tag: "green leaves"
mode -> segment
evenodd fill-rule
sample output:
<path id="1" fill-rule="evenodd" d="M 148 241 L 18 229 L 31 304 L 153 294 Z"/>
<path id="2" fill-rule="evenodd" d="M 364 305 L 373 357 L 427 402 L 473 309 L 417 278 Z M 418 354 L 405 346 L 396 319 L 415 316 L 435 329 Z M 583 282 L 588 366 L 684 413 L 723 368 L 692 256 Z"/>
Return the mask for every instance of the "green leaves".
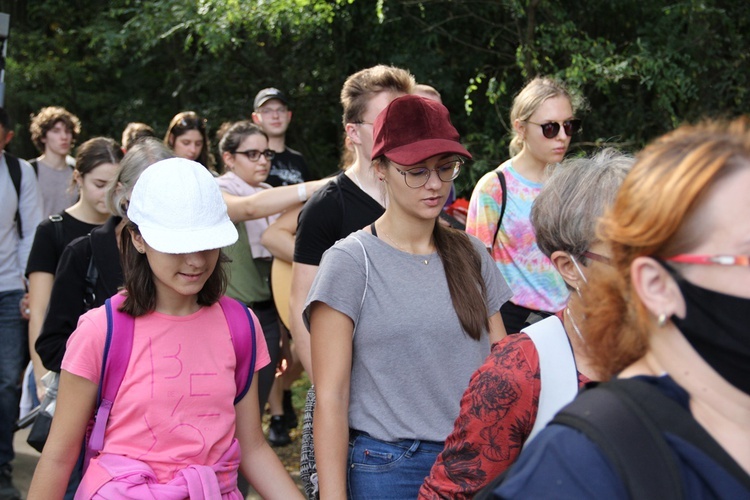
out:
<path id="1" fill-rule="evenodd" d="M 589 100 L 589 112 L 582 114 L 585 131 L 574 139 L 573 152 L 587 151 L 608 143 L 632 150 L 684 121 L 693 121 L 705 115 L 733 115 L 750 109 L 747 38 L 750 31 L 750 3 L 745 0 L 653 0 L 601 0 L 575 6 L 561 0 L 278 0 L 93 0 L 34 2 L 12 14 L 6 97 L 10 113 L 20 121 L 44 105 L 60 104 L 79 115 L 84 125 L 83 139 L 96 135 L 117 136 L 128 121 L 145 121 L 161 134 L 174 113 L 190 108 L 208 117 L 211 132 L 223 121 L 249 117 L 252 98 L 259 88 L 276 85 L 291 97 L 294 116 L 288 139 L 291 146 L 302 151 L 320 176 L 335 170 L 342 138 L 338 94 L 346 76 L 364 67 L 383 62 L 409 68 L 418 81 L 438 88 L 455 124 L 477 159 L 457 181 L 465 196 L 480 174 L 507 159 L 508 115 L 514 94 L 533 76 L 545 73 L 560 78 Z M 22 123 L 13 145 L 16 152 L 34 155 Z"/>

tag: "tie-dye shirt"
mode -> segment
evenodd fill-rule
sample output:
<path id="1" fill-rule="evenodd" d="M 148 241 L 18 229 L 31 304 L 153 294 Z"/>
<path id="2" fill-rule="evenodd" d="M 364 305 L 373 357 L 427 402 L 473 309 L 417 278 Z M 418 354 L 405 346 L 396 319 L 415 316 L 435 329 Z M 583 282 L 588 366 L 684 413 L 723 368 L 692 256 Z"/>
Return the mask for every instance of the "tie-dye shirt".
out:
<path id="1" fill-rule="evenodd" d="M 504 171 L 508 193 L 505 211 L 496 242 L 492 242 L 500 216 L 502 200 L 502 187 L 495 171 L 488 172 L 478 182 L 471 196 L 466 227 L 466 231 L 481 240 L 491 251 L 493 257 L 514 294 L 512 300 L 515 304 L 535 310 L 556 312 L 564 308 L 568 298 L 568 293 L 565 283 L 549 259 L 538 248 L 530 217 L 533 202 L 540 192 L 543 184 L 530 181 L 515 171 L 509 159 L 500 168 Z"/>

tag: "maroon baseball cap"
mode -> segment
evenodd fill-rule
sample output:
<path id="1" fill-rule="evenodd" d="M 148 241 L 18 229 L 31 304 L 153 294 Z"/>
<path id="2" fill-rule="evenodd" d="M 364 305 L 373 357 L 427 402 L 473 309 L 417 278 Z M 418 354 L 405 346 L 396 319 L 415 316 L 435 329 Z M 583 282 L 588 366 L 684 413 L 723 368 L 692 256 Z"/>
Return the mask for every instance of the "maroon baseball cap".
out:
<path id="1" fill-rule="evenodd" d="M 453 153 L 468 158 L 472 158 L 471 154 L 459 143 L 460 136 L 451 123 L 448 109 L 438 102 L 415 95 L 405 95 L 394 100 L 378 115 L 374 123 L 374 143 L 371 158 L 376 158 L 382 155 L 399 164 L 408 166 L 417 164 L 433 156 Z"/>

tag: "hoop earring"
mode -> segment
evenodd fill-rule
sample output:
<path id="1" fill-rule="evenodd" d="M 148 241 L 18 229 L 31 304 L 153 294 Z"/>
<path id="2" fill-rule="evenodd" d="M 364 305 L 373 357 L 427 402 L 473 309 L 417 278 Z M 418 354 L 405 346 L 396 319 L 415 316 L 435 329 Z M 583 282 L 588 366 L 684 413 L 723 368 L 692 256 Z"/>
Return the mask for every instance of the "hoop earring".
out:
<path id="1" fill-rule="evenodd" d="M 657 319 L 657 326 L 661 328 L 665 326 L 667 321 L 667 315 L 664 313 L 659 314 L 659 315 Z"/>

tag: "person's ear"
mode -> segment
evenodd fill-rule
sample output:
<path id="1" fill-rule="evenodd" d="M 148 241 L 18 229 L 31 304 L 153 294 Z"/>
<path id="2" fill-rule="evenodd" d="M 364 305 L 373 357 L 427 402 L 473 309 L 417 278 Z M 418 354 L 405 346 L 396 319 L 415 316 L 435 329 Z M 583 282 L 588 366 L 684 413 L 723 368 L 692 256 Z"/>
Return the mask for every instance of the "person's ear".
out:
<path id="1" fill-rule="evenodd" d="M 652 258 L 643 256 L 635 259 L 631 265 L 630 273 L 633 289 L 647 309 L 657 318 L 664 315 L 668 318 L 674 314 L 681 317 L 685 316 L 685 305 L 684 300 L 677 284 L 667 270 L 658 262 Z"/>
<path id="2" fill-rule="evenodd" d="M 372 166 L 375 171 L 377 179 L 381 181 L 384 181 L 386 173 L 387 167 L 384 161 L 377 160 L 372 162 Z"/>
<path id="3" fill-rule="evenodd" d="M 167 143 L 170 148 L 173 149 L 174 149 L 175 137 L 173 133 L 170 133 L 168 137 Z"/>
<path id="4" fill-rule="evenodd" d="M 82 185 L 83 181 L 83 177 L 78 170 L 74 170 L 73 173 L 73 180 L 76 185 L 80 188 Z"/>
<path id="5" fill-rule="evenodd" d="M 144 254 L 146 250 L 146 244 L 141 234 L 136 232 L 133 229 L 130 228 L 126 229 L 130 232 L 132 244 L 138 253 Z"/>
<path id="6" fill-rule="evenodd" d="M 262 118 L 259 113 L 255 112 L 253 112 L 251 116 L 252 120 L 254 124 L 259 125 L 262 123 Z"/>
<path id="7" fill-rule="evenodd" d="M 582 279 L 577 270 L 573 262 L 569 253 L 559 250 L 553 252 L 550 257 L 550 259 L 558 272 L 562 277 L 568 286 L 573 289 L 579 289 L 582 283 Z"/>
<path id="8" fill-rule="evenodd" d="M 345 126 L 345 131 L 347 135 L 353 144 L 358 145 L 362 144 L 361 138 L 359 136 L 359 128 L 357 124 L 351 123 L 347 123 Z"/>
<path id="9" fill-rule="evenodd" d="M 226 151 L 222 153 L 222 158 L 223 162 L 225 165 L 229 170 L 233 170 L 234 168 L 234 158 L 231 152 Z"/>
<path id="10" fill-rule="evenodd" d="M 519 137 L 522 141 L 525 140 L 526 127 L 524 122 L 518 119 L 515 119 L 513 123 L 513 127 L 515 131 Z"/>
<path id="11" fill-rule="evenodd" d="M 292 118 L 292 111 L 290 110 L 288 111 L 287 112 L 287 121 L 290 122 Z"/>

